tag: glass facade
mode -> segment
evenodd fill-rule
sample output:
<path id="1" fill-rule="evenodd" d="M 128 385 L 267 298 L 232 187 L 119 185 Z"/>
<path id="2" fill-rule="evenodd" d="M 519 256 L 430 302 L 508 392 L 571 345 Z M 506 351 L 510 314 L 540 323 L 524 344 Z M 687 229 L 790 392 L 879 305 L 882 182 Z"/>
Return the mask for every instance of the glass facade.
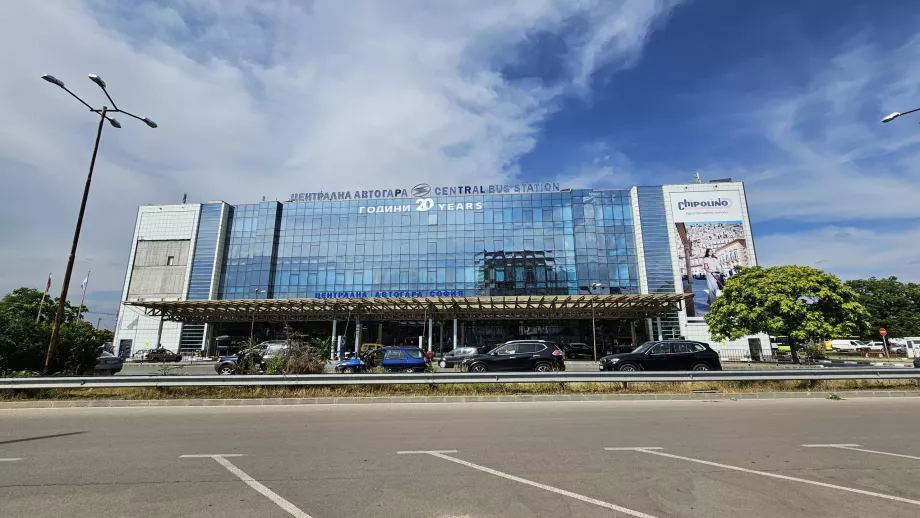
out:
<path id="1" fill-rule="evenodd" d="M 201 205 L 196 243 L 192 263 L 187 300 L 208 300 L 210 296 L 210 290 L 215 258 L 215 252 L 221 219 L 222 203 L 210 203 Z"/>
<path id="2" fill-rule="evenodd" d="M 592 190 L 588 189 L 546 193 L 470 195 L 296 203 L 270 202 L 232 207 L 218 297 L 222 299 L 344 297 L 538 295 L 587 293 L 588 287 L 597 281 L 612 293 L 638 293 L 637 264 L 629 190 Z"/>

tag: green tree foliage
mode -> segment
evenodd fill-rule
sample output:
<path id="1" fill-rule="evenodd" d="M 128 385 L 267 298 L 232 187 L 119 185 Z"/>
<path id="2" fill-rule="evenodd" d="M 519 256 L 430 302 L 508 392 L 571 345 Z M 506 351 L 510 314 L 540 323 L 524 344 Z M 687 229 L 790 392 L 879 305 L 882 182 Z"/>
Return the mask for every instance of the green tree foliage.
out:
<path id="1" fill-rule="evenodd" d="M 42 309 L 41 319 L 36 323 L 42 292 L 29 288 L 18 288 L 0 300 L 0 374 L 22 371 L 39 372 L 43 370 L 45 358 L 58 301 L 46 298 Z M 103 342 L 111 339 L 111 331 L 100 332 L 83 320 L 76 320 L 77 308 L 65 303 L 64 318 L 52 362 L 52 373 L 84 374 L 94 367 Z M 82 313 L 87 312 L 84 306 Z"/>
<path id="2" fill-rule="evenodd" d="M 899 282 L 896 277 L 891 277 L 880 279 L 873 277 L 868 279 L 847 281 L 845 284 L 857 293 L 860 301 L 870 314 L 870 329 L 860 337 L 874 341 L 879 339 L 878 329 L 886 328 L 890 337 L 920 336 L 920 284 Z"/>
<path id="3" fill-rule="evenodd" d="M 819 342 L 833 337 L 862 335 L 868 330 L 870 315 L 858 300 L 858 295 L 854 290 L 842 284 L 836 276 L 809 267 L 799 266 L 764 267 L 743 268 L 726 282 L 723 294 L 713 304 L 705 318 L 714 339 L 738 339 L 747 334 L 767 333 L 773 336 L 788 336 L 793 343 Z M 799 363 L 797 347 L 791 347 L 794 362 Z"/>

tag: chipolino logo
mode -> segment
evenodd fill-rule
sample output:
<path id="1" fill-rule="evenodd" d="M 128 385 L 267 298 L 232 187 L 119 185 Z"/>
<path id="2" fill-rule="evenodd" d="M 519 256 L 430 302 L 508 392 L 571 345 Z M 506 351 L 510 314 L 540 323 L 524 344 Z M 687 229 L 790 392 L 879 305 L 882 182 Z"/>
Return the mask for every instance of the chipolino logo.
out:
<path id="1" fill-rule="evenodd" d="M 678 210 L 686 210 L 710 208 L 719 208 L 726 209 L 732 206 L 731 200 L 720 198 L 712 200 L 694 201 L 685 200 L 678 202 Z"/>

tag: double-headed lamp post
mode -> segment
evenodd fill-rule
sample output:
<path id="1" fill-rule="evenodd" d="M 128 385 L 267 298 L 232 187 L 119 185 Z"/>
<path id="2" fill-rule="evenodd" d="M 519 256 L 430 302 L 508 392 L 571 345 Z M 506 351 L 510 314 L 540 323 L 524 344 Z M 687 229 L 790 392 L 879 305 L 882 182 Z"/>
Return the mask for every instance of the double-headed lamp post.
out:
<path id="1" fill-rule="evenodd" d="M 597 345 L 596 341 L 595 314 L 595 301 L 593 300 L 591 301 L 592 313 L 592 335 L 593 341 L 594 361 L 597 362 Z M 594 290 L 605 286 L 601 283 L 593 282 L 589 288 L 589 292 L 594 296 Z"/>
<path id="2" fill-rule="evenodd" d="M 881 121 L 883 123 L 887 123 L 892 121 L 895 119 L 908 114 L 920 111 L 920 107 L 916 109 L 911 110 L 904 112 L 894 112 L 884 117 Z"/>
<path id="3" fill-rule="evenodd" d="M 106 90 L 106 83 L 97 75 L 89 74 L 89 79 L 95 83 L 102 89 L 112 106 L 111 108 L 104 105 L 99 109 L 94 108 L 66 87 L 64 82 L 51 75 L 42 75 L 42 79 L 59 87 L 75 98 L 92 112 L 98 114 L 100 117 L 88 172 L 69 257 L 64 276 L 63 283 L 44 365 L 44 374 L 50 374 L 51 364 L 55 345 L 59 334 L 70 281 L 87 201 L 104 122 L 108 121 L 114 128 L 121 128 L 121 124 L 109 114 L 116 113 L 121 113 L 141 121 L 151 128 L 156 128 L 157 124 L 149 118 L 142 118 L 118 108 Z"/>

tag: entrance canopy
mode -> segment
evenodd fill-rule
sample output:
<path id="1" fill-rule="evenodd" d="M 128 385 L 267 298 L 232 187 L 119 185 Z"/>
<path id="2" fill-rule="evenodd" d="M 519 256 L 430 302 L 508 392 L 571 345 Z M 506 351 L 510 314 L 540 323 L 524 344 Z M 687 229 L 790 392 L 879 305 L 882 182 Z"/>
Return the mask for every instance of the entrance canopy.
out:
<path id="1" fill-rule="evenodd" d="M 186 301 L 130 301 L 123 304 L 145 308 L 145 314 L 174 321 L 207 323 L 212 322 L 240 322 L 325 321 L 356 317 L 369 320 L 418 321 L 426 319 L 445 320 L 457 318 L 466 320 L 551 319 L 585 319 L 593 314 L 598 318 L 646 318 L 678 310 L 681 302 L 692 294 L 667 294 L 625 295 L 574 295 L 479 297 L 368 298 L 206 300 Z"/>

